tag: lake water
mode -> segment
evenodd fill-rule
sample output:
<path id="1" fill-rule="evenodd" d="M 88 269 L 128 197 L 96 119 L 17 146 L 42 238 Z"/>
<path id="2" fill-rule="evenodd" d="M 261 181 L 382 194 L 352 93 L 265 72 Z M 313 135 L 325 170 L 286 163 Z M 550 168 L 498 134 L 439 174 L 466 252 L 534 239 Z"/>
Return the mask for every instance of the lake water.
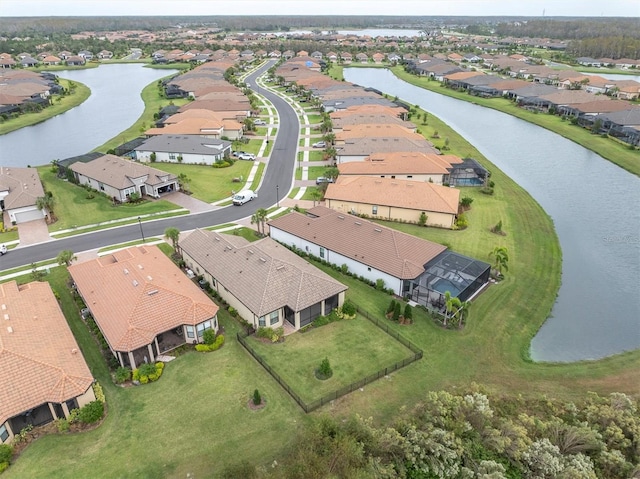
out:
<path id="1" fill-rule="evenodd" d="M 640 347 L 640 179 L 607 161 L 598 155 L 556 134 L 503 113 L 421 89 L 398 79 L 389 70 L 354 68 L 344 70 L 345 80 L 364 86 L 372 87 L 421 107 L 441 118 L 476 147 L 493 163 L 529 192 L 553 219 L 563 251 L 562 284 L 550 318 L 532 341 L 531 357 L 539 361 L 571 361 L 600 358 Z"/>
<path id="2" fill-rule="evenodd" d="M 61 71 L 55 72 L 59 77 L 82 83 L 89 87 L 92 92 L 91 96 L 81 105 L 42 123 L 28 127 L 0 136 L 0 165 L 23 167 L 47 164 L 56 159 L 62 159 L 87 153 L 115 137 L 136 122 L 144 110 L 144 104 L 140 95 L 143 88 L 153 82 L 177 71 L 145 68 L 140 64 L 109 64 L 90 69 Z"/>

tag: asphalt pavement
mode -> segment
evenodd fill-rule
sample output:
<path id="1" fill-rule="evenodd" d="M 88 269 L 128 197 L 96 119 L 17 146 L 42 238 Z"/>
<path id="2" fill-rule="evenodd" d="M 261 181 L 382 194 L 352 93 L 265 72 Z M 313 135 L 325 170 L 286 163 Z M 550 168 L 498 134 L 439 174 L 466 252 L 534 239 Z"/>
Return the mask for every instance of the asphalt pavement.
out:
<path id="1" fill-rule="evenodd" d="M 259 208 L 267 209 L 284 199 L 292 187 L 296 163 L 300 125 L 293 107 L 277 95 L 257 85 L 256 78 L 274 65 L 276 61 L 270 61 L 245 78 L 245 83 L 249 83 L 254 91 L 262 95 L 270 101 L 278 112 L 280 121 L 271 154 L 258 191 L 258 198 L 241 206 L 230 206 L 211 211 L 150 221 L 94 232 L 86 233 L 11 250 L 0 258 L 0 271 L 55 258 L 61 250 L 71 250 L 77 255 L 78 253 L 124 242 L 138 240 L 142 237 L 162 236 L 167 227 L 174 227 L 181 231 L 233 222 L 250 216 Z"/>

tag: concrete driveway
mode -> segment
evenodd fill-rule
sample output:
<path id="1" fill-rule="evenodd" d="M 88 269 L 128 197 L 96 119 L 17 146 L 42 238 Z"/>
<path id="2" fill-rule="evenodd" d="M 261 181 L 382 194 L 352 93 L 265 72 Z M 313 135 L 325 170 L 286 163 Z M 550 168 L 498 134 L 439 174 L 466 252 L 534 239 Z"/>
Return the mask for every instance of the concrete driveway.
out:
<path id="1" fill-rule="evenodd" d="M 180 192 L 175 191 L 162 196 L 162 199 L 169 201 L 190 211 L 190 213 L 198 213 L 216 210 L 218 207 L 202 201 Z"/>
<path id="2" fill-rule="evenodd" d="M 20 247 L 36 244 L 52 240 L 49 233 L 45 218 L 42 219 L 30 221 L 18 224 L 19 244 Z"/>

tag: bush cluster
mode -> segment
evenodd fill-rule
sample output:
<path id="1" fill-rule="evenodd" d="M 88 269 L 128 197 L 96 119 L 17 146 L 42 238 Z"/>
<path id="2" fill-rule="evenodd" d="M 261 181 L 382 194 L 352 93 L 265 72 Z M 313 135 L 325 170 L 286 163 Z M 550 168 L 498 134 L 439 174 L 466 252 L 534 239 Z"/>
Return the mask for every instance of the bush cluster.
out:
<path id="1" fill-rule="evenodd" d="M 203 352 L 217 351 L 224 343 L 224 335 L 221 334 L 214 338 L 216 339 L 212 343 L 208 344 L 206 342 L 203 344 L 197 344 L 195 347 L 196 351 Z"/>
<path id="2" fill-rule="evenodd" d="M 96 400 L 97 400 L 104 404 L 106 402 L 106 398 L 104 394 L 102 386 L 96 381 L 92 386 Z"/>
<path id="3" fill-rule="evenodd" d="M 125 382 L 131 379 L 132 373 L 131 369 L 127 367 L 119 367 L 115 372 L 115 379 L 116 383 L 120 384 Z"/>
<path id="4" fill-rule="evenodd" d="M 10 464 L 13 452 L 13 448 L 7 444 L 0 444 L 0 474 L 7 469 Z"/>
<path id="5" fill-rule="evenodd" d="M 164 367 L 164 362 L 158 362 L 154 364 L 152 363 L 147 363 L 143 364 L 140 368 L 134 370 L 132 374 L 132 378 L 134 381 L 138 381 L 142 384 L 146 384 L 158 380 L 162 374 Z"/>
<path id="6" fill-rule="evenodd" d="M 98 400 L 89 403 L 79 409 L 78 420 L 84 424 L 88 424 L 96 422 L 101 419 L 104 413 L 104 403 Z"/>
<path id="7" fill-rule="evenodd" d="M 269 327 L 260 327 L 256 332 L 256 336 L 262 338 L 268 339 L 275 343 L 279 341 L 284 338 L 284 327 L 279 327 L 274 329 Z"/>

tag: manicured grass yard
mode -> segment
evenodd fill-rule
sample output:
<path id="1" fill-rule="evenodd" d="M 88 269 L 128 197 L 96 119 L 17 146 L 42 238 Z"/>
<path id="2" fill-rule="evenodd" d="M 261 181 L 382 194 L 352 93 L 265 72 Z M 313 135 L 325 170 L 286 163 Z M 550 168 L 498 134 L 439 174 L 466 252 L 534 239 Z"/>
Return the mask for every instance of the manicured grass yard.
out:
<path id="1" fill-rule="evenodd" d="M 54 212 L 58 220 L 50 226 L 49 230 L 53 232 L 84 225 L 95 224 L 125 218 L 134 217 L 180 209 L 180 207 L 165 200 L 145 201 L 135 205 L 131 204 L 122 204 L 118 206 L 114 206 L 109 198 L 97 193 L 93 193 L 94 198 L 89 198 L 89 192 L 82 187 L 57 178 L 51 170 L 51 166 L 42 166 L 37 169 L 46 191 L 50 191 L 55 199 Z"/>
<path id="2" fill-rule="evenodd" d="M 213 168 L 212 166 L 171 163 L 155 163 L 151 165 L 155 168 L 175 174 L 177 176 L 182 173 L 186 174 L 190 181 L 189 187 L 192 192 L 193 197 L 209 203 L 223 199 L 231 195 L 232 190 L 237 191 L 243 188 L 254 161 L 249 161 L 237 160 L 232 166 L 224 168 Z M 242 177 L 242 182 L 233 182 L 233 178 L 239 178 Z"/>
<path id="3" fill-rule="evenodd" d="M 353 320 L 345 320 L 331 323 L 304 333 L 295 333 L 286 337 L 283 343 L 264 343 L 253 337 L 246 338 L 254 348 L 305 402 L 309 403 L 329 393 L 346 386 L 380 370 L 413 355 L 411 351 L 365 318 L 359 316 Z M 326 380 L 318 380 L 313 373 L 325 357 L 329 359 L 334 375 Z"/>
<path id="4" fill-rule="evenodd" d="M 218 351 L 211 353 L 188 353 L 167 364 L 164 374 L 158 382 L 139 387 L 121 388 L 112 383 L 105 365 L 65 285 L 68 276 L 63 268 L 54 268 L 48 278 L 61 296 L 62 307 L 92 372 L 102 385 L 106 394 L 109 412 L 103 424 L 95 430 L 85 433 L 43 437 L 27 448 L 19 459 L 4 473 L 3 478 L 65 478 L 123 477 L 155 479 L 165 477 L 185 478 L 188 472 L 199 478 L 216 476 L 227 465 L 239 462 L 245 455 L 257 463 L 271 463 L 293 436 L 292 432 L 306 419 L 300 408 L 278 384 L 252 359 L 235 339 L 238 326 L 222 309 L 218 316 L 225 330 L 225 345 Z M 246 404 L 257 387 L 267 402 L 267 407 L 258 411 L 251 411 Z M 240 457 L 238 451 L 245 451 Z"/>

